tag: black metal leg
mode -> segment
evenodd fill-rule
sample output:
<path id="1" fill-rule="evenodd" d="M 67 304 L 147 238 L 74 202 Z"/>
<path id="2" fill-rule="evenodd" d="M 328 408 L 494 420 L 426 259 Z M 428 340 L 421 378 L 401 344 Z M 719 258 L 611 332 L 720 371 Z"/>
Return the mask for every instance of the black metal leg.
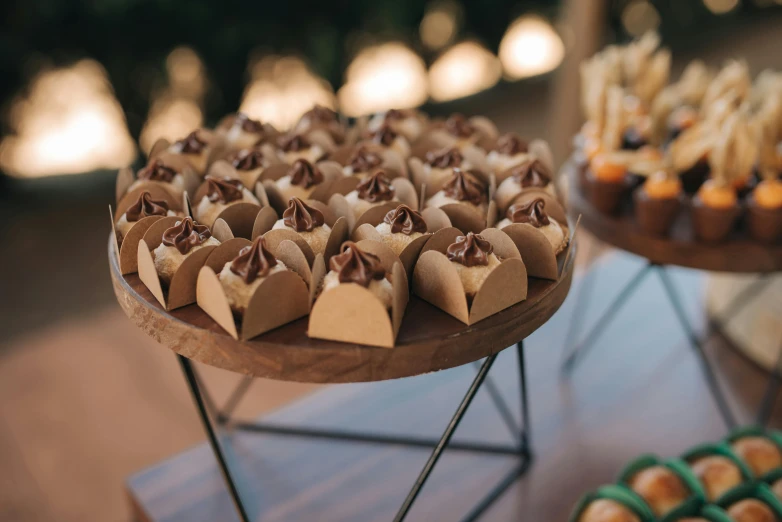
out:
<path id="1" fill-rule="evenodd" d="M 231 417 L 235 409 L 252 384 L 253 380 L 252 376 L 243 376 L 239 383 L 226 401 L 223 407 L 219 411 L 217 415 L 217 420 L 222 424 L 228 421 Z"/>
<path id="2" fill-rule="evenodd" d="M 667 271 L 662 266 L 658 266 L 658 273 L 669 300 L 682 327 L 686 335 L 698 358 L 699 363 L 713 398 L 727 427 L 732 429 L 736 426 L 736 422 L 722 392 L 715 374 L 709 362 L 700 339 L 696 335 L 686 315 L 684 308 Z"/>
<path id="3" fill-rule="evenodd" d="M 638 287 L 654 265 L 650 264 L 645 264 L 633 277 L 626 285 L 604 313 L 597 321 L 593 327 L 581 343 L 575 344 L 569 350 L 565 356 L 562 368 L 564 371 L 569 372 L 575 367 L 576 360 L 581 360 L 588 349 L 593 345 L 595 341 Z"/>
<path id="4" fill-rule="evenodd" d="M 531 437 L 530 433 L 531 429 L 530 412 L 528 402 L 527 386 L 525 366 L 525 354 L 523 340 L 517 343 L 517 353 L 519 369 L 519 379 L 521 406 L 521 411 L 523 426 L 523 430 L 521 438 L 522 448 L 526 453 L 526 457 L 531 457 Z"/>
<path id="5" fill-rule="evenodd" d="M 227 487 L 235 508 L 242 522 L 251 522 L 243 504 L 227 463 L 226 457 L 223 452 L 209 418 L 208 412 L 200 390 L 198 378 L 195 373 L 191 362 L 187 358 L 177 354 L 177 358 L 181 366 L 194 401 L 198 410 L 201 421 L 208 438 L 214 454 L 217 460 L 222 475 Z"/>
<path id="6" fill-rule="evenodd" d="M 780 384 L 780 375 L 782 372 L 782 350 L 781 348 L 775 366 L 772 370 L 757 416 L 757 424 L 762 426 L 767 427 L 778 395 Z"/>

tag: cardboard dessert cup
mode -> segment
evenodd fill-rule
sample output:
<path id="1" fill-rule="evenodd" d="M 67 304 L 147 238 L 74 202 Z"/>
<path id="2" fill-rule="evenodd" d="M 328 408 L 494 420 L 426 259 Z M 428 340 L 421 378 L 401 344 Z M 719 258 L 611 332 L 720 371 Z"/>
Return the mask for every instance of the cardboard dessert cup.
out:
<path id="1" fill-rule="evenodd" d="M 415 266 L 413 277 L 413 290 L 415 294 L 467 325 L 471 325 L 526 299 L 527 293 L 527 272 L 518 250 L 508 236 L 499 231 L 484 238 L 493 245 L 498 257 L 504 257 L 499 265 L 492 270 L 476 293 L 470 304 L 458 273 L 452 262 L 446 256 L 447 246 L 455 241 L 454 229 L 439 230 L 428 241 Z"/>
<path id="2" fill-rule="evenodd" d="M 627 186 L 624 181 L 614 182 L 604 181 L 594 176 L 592 171 L 588 170 L 585 175 L 585 181 L 588 188 L 587 191 L 589 201 L 599 212 L 609 215 L 615 215 L 619 212 L 624 196 L 627 191 Z"/>
<path id="3" fill-rule="evenodd" d="M 165 217 L 153 223 L 146 232 L 138 245 L 138 273 L 141 280 L 164 308 L 168 311 L 196 302 L 196 288 L 198 273 L 204 262 L 215 246 L 207 246 L 190 253 L 174 274 L 167 289 L 165 291 L 154 264 L 153 252 L 162 242 L 162 235 L 165 230 L 174 226 L 183 218 L 175 217 Z"/>
<path id="4" fill-rule="evenodd" d="M 777 521 L 782 520 L 782 503 L 774 494 L 767 484 L 763 483 L 746 483 L 739 487 L 735 488 L 728 494 L 723 497 L 718 504 L 718 506 L 728 512 L 731 506 L 740 501 L 746 499 L 755 499 L 760 501 L 769 507 L 776 517 Z"/>
<path id="5" fill-rule="evenodd" d="M 656 522 L 654 515 L 644 501 L 635 493 L 623 486 L 614 484 L 602 486 L 595 491 L 583 496 L 576 505 L 568 518 L 568 522 L 580 522 L 581 515 L 593 501 L 602 499 L 611 500 L 620 504 L 625 507 L 638 517 L 641 522 Z"/>
<path id="6" fill-rule="evenodd" d="M 253 294 L 245 311 L 237 322 L 218 276 L 225 264 L 234 259 L 242 248 L 250 246 L 251 242 L 243 238 L 236 238 L 223 243 L 212 250 L 198 274 L 197 287 L 197 305 L 235 339 L 247 340 L 305 316 L 309 313 L 309 291 L 307 286 L 299 271 L 310 275 L 309 268 L 303 255 L 296 245 L 285 240 L 273 253 L 276 258 L 284 263 L 290 269 L 269 275 L 260 284 Z"/>
<path id="7" fill-rule="evenodd" d="M 639 457 L 629 463 L 622 471 L 619 476 L 618 483 L 630 489 L 630 482 L 636 473 L 653 466 L 662 466 L 667 468 L 678 476 L 690 492 L 690 496 L 678 506 L 663 516 L 658 518 L 659 522 L 672 522 L 683 514 L 699 508 L 704 503 L 705 494 L 699 481 L 692 473 L 688 465 L 679 459 L 669 459 L 664 461 L 655 455 L 646 454 Z"/>
<path id="8" fill-rule="evenodd" d="M 759 206 L 751 193 L 747 199 L 747 212 L 746 217 L 747 227 L 751 237 L 757 241 L 765 243 L 776 243 L 782 236 L 782 207 L 776 208 L 767 208 Z"/>
<path id="9" fill-rule="evenodd" d="M 379 299 L 367 289 L 355 283 L 346 283 L 321 293 L 315 301 L 310 314 L 307 336 L 315 338 L 387 348 L 393 348 L 409 298 L 408 284 L 402 264 L 397 261 L 390 270 L 386 266 L 387 274 L 391 275 L 393 295 L 390 313 Z M 313 269 L 313 287 L 320 287 L 326 274 L 322 259 L 319 255 L 314 265 L 319 268 Z M 321 276 L 317 278 L 318 272 L 322 272 Z"/>
<path id="10" fill-rule="evenodd" d="M 302 236 L 292 229 L 287 227 L 276 229 L 272 228 L 278 219 L 272 220 L 269 213 L 266 217 L 259 213 L 258 217 L 253 227 L 253 231 L 252 240 L 260 235 L 264 236 L 268 248 L 273 249 L 276 245 L 285 240 L 293 241 L 300 249 L 305 256 L 310 266 L 313 266 L 316 256 L 316 254 Z M 326 263 L 334 254 L 338 253 L 340 246 L 348 237 L 348 223 L 345 218 L 339 217 L 333 225 L 323 254 Z"/>
<path id="11" fill-rule="evenodd" d="M 775 430 L 767 430 L 757 426 L 745 426 L 732 431 L 725 439 L 726 444 L 732 449 L 732 444 L 737 440 L 744 437 L 753 436 L 762 437 L 767 439 L 775 445 L 780 451 L 782 454 L 782 433 Z M 766 480 L 766 477 L 774 473 L 777 470 L 773 470 L 758 477 L 754 477 L 760 480 Z M 737 457 L 741 460 L 741 458 L 737 453 Z M 746 468 L 750 468 L 748 464 Z"/>
<path id="12" fill-rule="evenodd" d="M 377 205 L 389 210 L 395 209 L 401 203 L 415 209 L 419 209 L 419 202 L 418 195 L 415 188 L 409 180 L 405 178 L 393 178 L 391 184 L 395 190 L 395 200 L 384 202 Z M 353 231 L 355 227 L 367 221 L 360 221 L 364 214 L 363 213 L 356 217 L 352 207 L 348 202 L 345 196 L 339 193 L 331 194 L 327 204 L 332 210 L 335 215 L 345 218 L 349 225 L 349 231 Z M 373 210 L 375 206 L 365 211 L 365 213 Z"/>
<path id="13" fill-rule="evenodd" d="M 671 228 L 684 204 L 684 196 L 672 198 L 650 198 L 644 188 L 640 187 L 633 192 L 634 210 L 636 222 L 643 233 L 654 236 L 664 236 L 668 235 Z"/>
<path id="14" fill-rule="evenodd" d="M 485 238 L 488 233 L 490 237 L 497 232 L 510 239 L 520 254 L 527 271 L 527 276 L 556 281 L 559 277 L 557 259 L 550 244 L 544 235 L 537 229 L 531 225 L 517 223 L 505 227 L 501 230 L 494 228 L 490 228 L 480 232 Z"/>
<path id="15" fill-rule="evenodd" d="M 245 201 L 231 202 L 227 207 L 220 212 L 214 220 L 223 219 L 229 226 L 233 233 L 234 237 L 242 237 L 248 239 L 252 238 L 253 225 L 262 207 L 261 205 L 254 203 Z M 199 187 L 194 194 L 193 201 L 197 207 L 202 199 L 207 196 L 208 184 L 205 180 Z M 210 226 L 214 226 L 213 222 Z"/>
<path id="16" fill-rule="evenodd" d="M 696 461 L 702 458 L 712 456 L 718 456 L 726 458 L 737 467 L 741 474 L 742 482 L 748 482 L 753 480 L 752 472 L 740 458 L 733 452 L 728 444 L 723 442 L 719 443 L 707 443 L 701 444 L 690 449 L 680 457 L 688 466 L 692 466 Z M 722 494 L 718 498 L 712 499 L 708 498 L 708 494 L 705 485 L 701 484 L 707 501 L 717 503 L 734 488 Z"/>

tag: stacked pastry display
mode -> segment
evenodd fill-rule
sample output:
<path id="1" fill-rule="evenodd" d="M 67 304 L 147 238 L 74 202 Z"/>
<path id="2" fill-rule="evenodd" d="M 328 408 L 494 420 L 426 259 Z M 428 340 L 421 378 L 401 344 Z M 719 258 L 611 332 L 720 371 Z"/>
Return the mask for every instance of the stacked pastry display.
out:
<path id="1" fill-rule="evenodd" d="M 642 38 L 625 46 L 609 46 L 582 65 L 582 105 L 587 120 L 576 140 L 575 168 L 579 171 L 579 188 L 590 203 L 601 212 L 612 216 L 633 215 L 640 231 L 653 236 L 674 236 L 678 239 L 716 243 L 732 238 L 748 237 L 766 243 L 776 243 L 782 236 L 782 184 L 778 179 L 782 166 L 782 74 L 765 70 L 752 82 L 746 63 L 731 60 L 720 71 L 712 71 L 699 61 L 690 63 L 677 81 L 669 84 L 670 52 L 659 48 L 659 37 L 648 33 Z"/>
<path id="2" fill-rule="evenodd" d="M 723 441 L 704 444 L 692 448 L 676 459 L 661 460 L 654 455 L 645 455 L 631 462 L 620 475 L 617 485 L 606 486 L 584 496 L 574 510 L 570 518 L 571 522 L 762 522 L 782 522 L 782 433 L 754 428 L 743 428 L 734 432 Z"/>
<path id="3" fill-rule="evenodd" d="M 315 106 L 287 133 L 240 113 L 224 118 L 215 130 L 198 129 L 172 144 L 162 140 L 151 149 L 149 162 L 137 173 L 121 171 L 117 184 L 118 206 L 112 217 L 120 253 L 133 261 L 123 273 L 135 272 L 167 310 L 195 303 L 235 338 L 248 339 L 306 316 L 308 336 L 360 344 L 393 347 L 411 293 L 469 325 L 526 300 L 529 276 L 556 282 L 571 241 L 571 232 L 554 183 L 554 167 L 547 144 L 538 140 L 529 143 L 514 134 L 501 135 L 487 118 L 454 115 L 438 121 L 415 110 L 390 111 L 351 123 L 333 110 Z"/>

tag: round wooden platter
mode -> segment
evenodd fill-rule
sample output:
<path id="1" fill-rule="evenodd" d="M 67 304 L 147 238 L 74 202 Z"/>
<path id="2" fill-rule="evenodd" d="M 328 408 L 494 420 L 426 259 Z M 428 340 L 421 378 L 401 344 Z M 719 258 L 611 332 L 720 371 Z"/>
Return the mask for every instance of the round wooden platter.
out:
<path id="1" fill-rule="evenodd" d="M 166 313 L 135 273 L 123 277 L 120 273 L 113 241 L 109 241 L 110 270 L 116 296 L 125 313 L 138 327 L 165 347 L 196 361 L 231 371 L 263 378 L 301 382 L 326 383 L 368 382 L 412 376 L 464 365 L 496 353 L 527 337 L 547 321 L 559 308 L 565 299 L 571 286 L 575 244 L 567 263 L 560 259 L 560 277 L 557 282 L 530 278 L 526 300 L 471 326 L 465 325 L 444 312 L 415 296 L 411 297 L 394 349 L 378 348 L 309 338 L 306 334 L 308 317 L 303 318 L 247 341 L 234 340 L 194 303 Z"/>
<path id="2" fill-rule="evenodd" d="M 571 160 L 563 168 L 563 173 L 568 183 L 568 211 L 573 216 L 581 216 L 580 225 L 603 242 L 615 247 L 648 259 L 656 264 L 673 265 L 703 270 L 740 273 L 766 273 L 782 271 L 782 245 L 767 245 L 750 240 L 740 228 L 724 242 L 717 244 L 698 242 L 693 234 L 690 215 L 686 208 L 682 209 L 668 237 L 656 237 L 644 234 L 637 225 L 633 216 L 632 203 L 628 197 L 617 216 L 609 216 L 595 209 L 580 190 L 578 166 Z"/>

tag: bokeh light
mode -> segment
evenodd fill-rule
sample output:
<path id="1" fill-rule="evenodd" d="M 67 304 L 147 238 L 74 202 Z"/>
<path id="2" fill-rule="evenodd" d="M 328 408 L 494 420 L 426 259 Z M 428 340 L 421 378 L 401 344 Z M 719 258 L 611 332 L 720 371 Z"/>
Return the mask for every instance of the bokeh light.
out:
<path id="1" fill-rule="evenodd" d="M 622 23 L 626 31 L 631 35 L 638 37 L 649 31 L 655 30 L 659 27 L 661 20 L 660 15 L 656 8 L 647 0 L 634 0 L 628 4 L 623 10 L 621 16 Z"/>
<path id="2" fill-rule="evenodd" d="M 741 0 L 703 0 L 704 4 L 712 13 L 717 14 L 726 14 L 732 11 L 739 6 Z"/>
<path id="3" fill-rule="evenodd" d="M 331 108 L 336 106 L 334 94 L 330 84 L 314 73 L 301 58 L 293 56 L 268 55 L 256 60 L 251 60 L 249 67 L 251 80 L 245 90 L 240 110 L 255 119 L 270 123 L 282 131 L 292 127 L 302 115 L 316 104 Z"/>
<path id="4" fill-rule="evenodd" d="M 505 72 L 509 78 L 518 79 L 546 73 L 556 68 L 563 61 L 565 49 L 562 40 L 552 26 L 546 21 L 538 17 L 530 16 L 523 16 L 512 23 L 504 35 L 499 48 L 499 57 Z"/>
<path id="5" fill-rule="evenodd" d="M 428 96 L 426 67 L 423 60 L 407 46 L 398 42 L 391 42 L 367 48 L 360 52 L 346 70 L 346 82 L 338 93 L 339 104 L 343 112 L 350 116 L 357 116 L 395 108 L 409 108 L 418 106 L 424 103 Z"/>
<path id="6" fill-rule="evenodd" d="M 483 46 L 475 42 L 462 42 L 449 49 L 432 64 L 429 73 L 430 96 L 437 101 L 446 101 L 471 95 L 491 87 L 500 80 L 502 69 L 499 59 Z"/>
<path id="7" fill-rule="evenodd" d="M 422 43 L 428 48 L 434 50 L 439 50 L 452 42 L 458 32 L 459 20 L 461 13 L 461 6 L 455 2 L 447 1 L 435 4 L 427 11 L 423 18 L 419 28 L 420 36 Z"/>
<path id="8" fill-rule="evenodd" d="M 12 101 L 9 124 L 14 133 L 0 141 L 0 167 L 9 174 L 20 177 L 38 177 L 50 175 L 79 173 L 102 169 L 113 169 L 126 166 L 132 162 L 137 153 L 135 145 L 128 132 L 123 111 L 116 99 L 105 71 L 99 63 L 85 58 L 72 66 L 43 71 L 33 78 L 27 95 Z"/>

